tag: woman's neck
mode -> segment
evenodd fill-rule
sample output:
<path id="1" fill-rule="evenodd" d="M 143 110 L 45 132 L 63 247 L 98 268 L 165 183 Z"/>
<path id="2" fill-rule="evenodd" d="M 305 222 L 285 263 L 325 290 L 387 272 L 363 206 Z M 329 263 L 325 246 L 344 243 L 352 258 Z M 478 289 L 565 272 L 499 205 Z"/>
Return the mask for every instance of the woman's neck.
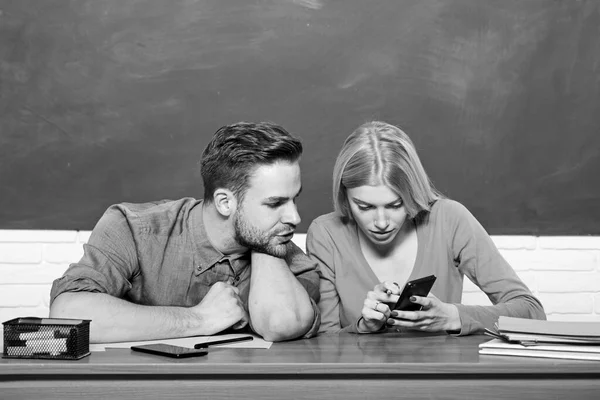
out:
<path id="1" fill-rule="evenodd" d="M 359 241 L 363 252 L 368 251 L 371 257 L 374 257 L 380 259 L 384 259 L 393 255 L 397 249 L 401 248 L 403 243 L 406 241 L 415 229 L 415 224 L 413 220 L 407 218 L 400 230 L 391 242 L 383 245 L 379 245 L 373 242 L 358 228 Z"/>

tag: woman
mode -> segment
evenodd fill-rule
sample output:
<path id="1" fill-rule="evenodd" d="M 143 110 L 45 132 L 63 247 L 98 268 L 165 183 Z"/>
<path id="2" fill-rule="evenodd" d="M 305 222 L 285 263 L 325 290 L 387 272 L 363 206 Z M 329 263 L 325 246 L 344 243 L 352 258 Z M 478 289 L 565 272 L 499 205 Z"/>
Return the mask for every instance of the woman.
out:
<path id="1" fill-rule="evenodd" d="M 491 329 L 500 315 L 536 319 L 546 319 L 542 305 L 532 294 L 501 255 L 484 229 L 467 209 L 459 203 L 445 198 L 435 190 L 422 166 L 413 144 L 405 132 L 392 125 L 377 121 L 363 124 L 347 138 L 336 161 L 333 176 L 333 191 L 335 212 L 316 218 L 307 231 L 307 253 L 319 263 L 321 277 L 320 284 L 321 332 L 376 332 L 389 327 L 399 329 L 415 329 L 430 332 L 443 331 L 463 335 L 480 332 L 486 327 Z M 406 311 L 390 310 L 406 281 L 435 274 L 437 279 L 428 297 L 412 296 L 411 301 L 422 306 L 421 311 Z M 494 306 L 460 305 L 465 275 L 488 295 Z"/>

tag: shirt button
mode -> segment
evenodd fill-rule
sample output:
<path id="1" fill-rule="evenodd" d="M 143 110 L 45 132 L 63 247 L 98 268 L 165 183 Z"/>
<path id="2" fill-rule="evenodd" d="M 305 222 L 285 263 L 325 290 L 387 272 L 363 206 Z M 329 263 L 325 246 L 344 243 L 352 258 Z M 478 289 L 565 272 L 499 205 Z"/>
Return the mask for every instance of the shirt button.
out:
<path id="1" fill-rule="evenodd" d="M 199 272 L 201 270 L 201 266 L 198 265 L 196 268 Z"/>

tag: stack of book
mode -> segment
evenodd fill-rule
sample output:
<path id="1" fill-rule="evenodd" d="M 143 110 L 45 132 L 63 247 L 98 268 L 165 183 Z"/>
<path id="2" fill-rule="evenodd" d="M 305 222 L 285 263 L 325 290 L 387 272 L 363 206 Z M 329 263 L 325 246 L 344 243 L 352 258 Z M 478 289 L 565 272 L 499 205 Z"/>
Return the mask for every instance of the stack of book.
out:
<path id="1" fill-rule="evenodd" d="M 479 354 L 534 357 L 600 361 L 600 322 L 594 322 L 576 321 L 572 322 L 558 321 L 535 320 L 500 316 L 494 330 L 486 330 L 486 334 L 495 338 L 479 345 Z"/>

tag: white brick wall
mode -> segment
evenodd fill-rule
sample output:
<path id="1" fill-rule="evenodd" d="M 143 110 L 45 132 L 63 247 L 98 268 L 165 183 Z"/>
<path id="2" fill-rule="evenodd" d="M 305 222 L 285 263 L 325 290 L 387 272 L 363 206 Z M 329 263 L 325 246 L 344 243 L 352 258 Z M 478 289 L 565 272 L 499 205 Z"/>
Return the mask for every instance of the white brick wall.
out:
<path id="1" fill-rule="evenodd" d="M 496 236 L 492 239 L 521 278 L 542 302 L 550 320 L 589 320 L 600 321 L 600 237 L 544 237 L 522 236 Z M 90 231 L 54 231 L 0 230 L 0 322 L 20 316 L 47 316 L 50 285 L 55 278 L 61 276 L 70 263 L 78 260 L 83 253 L 82 246 L 89 238 Z M 463 300 L 465 304 L 490 304 L 487 296 L 466 279 Z M 305 234 L 296 234 L 293 240 L 304 249 Z"/>
<path id="2" fill-rule="evenodd" d="M 50 288 L 53 280 L 62 275 L 70 263 L 79 259 L 83 254 L 82 244 L 89 239 L 89 232 L 61 231 L 9 230 L 0 230 L 0 323 L 21 316 L 48 316 L 49 298 Z"/>
<path id="3" fill-rule="evenodd" d="M 543 304 L 549 320 L 589 320 L 600 321 L 600 237 L 538 237 L 494 236 L 493 240 L 498 248 L 520 277 Z M 464 285 L 463 304 L 491 304 L 485 295 L 477 287 L 467 280 Z"/>

